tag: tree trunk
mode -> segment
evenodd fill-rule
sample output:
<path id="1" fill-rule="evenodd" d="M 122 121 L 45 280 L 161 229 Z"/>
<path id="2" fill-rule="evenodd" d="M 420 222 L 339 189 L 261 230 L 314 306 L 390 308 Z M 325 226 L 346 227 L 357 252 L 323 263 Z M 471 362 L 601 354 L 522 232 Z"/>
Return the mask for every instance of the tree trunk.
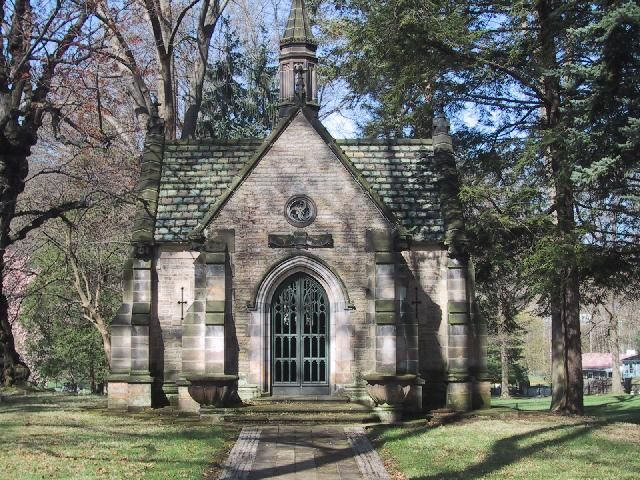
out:
<path id="1" fill-rule="evenodd" d="M 564 328 L 561 317 L 561 311 L 559 295 L 552 293 L 551 300 L 551 313 L 552 323 L 551 327 L 552 359 L 551 357 L 552 365 L 551 377 L 552 385 L 552 404 L 560 402 L 565 398 L 567 386 L 564 371 L 565 367 Z"/>
<path id="2" fill-rule="evenodd" d="M 0 380 L 7 386 L 26 381 L 30 375 L 30 371 L 16 350 L 12 327 L 9 318 L 9 305 L 4 289 L 5 261 L 6 250 L 10 244 L 10 225 L 14 215 L 18 196 L 24 190 L 24 181 L 28 173 L 28 165 L 27 158 L 30 153 L 31 144 L 29 140 L 31 136 L 25 135 L 21 128 L 10 121 L 0 133 L 0 182 L 0 342 L 2 346 L 3 362 Z"/>
<path id="3" fill-rule="evenodd" d="M 501 399 L 510 399 L 511 397 L 509 390 L 509 368 L 508 345 L 507 335 L 503 331 L 500 337 L 500 349 L 501 371 Z"/>
<path id="4" fill-rule="evenodd" d="M 579 277 L 574 250 L 577 240 L 575 231 L 574 200 L 571 165 L 560 143 L 560 139 L 562 91 L 558 75 L 557 50 L 555 39 L 560 16 L 556 10 L 558 4 L 553 0 L 537 0 L 536 6 L 540 27 L 539 39 L 540 45 L 540 59 L 543 70 L 544 115 L 542 127 L 544 133 L 550 134 L 548 151 L 554 183 L 554 194 L 556 218 L 556 245 L 559 250 L 557 274 L 555 278 L 554 292 L 550 292 L 552 297 L 553 363 L 552 373 L 553 391 L 551 410 L 559 414 L 583 414 L 583 388 L 580 327 L 580 308 Z"/>
<path id="5" fill-rule="evenodd" d="M 96 314 L 95 324 L 101 336 L 103 344 L 104 351 L 106 356 L 109 367 L 111 366 L 111 344 L 110 335 L 107 327 L 101 315 Z"/>
<path id="6" fill-rule="evenodd" d="M 609 316 L 609 348 L 612 358 L 612 388 L 611 393 L 616 394 L 623 394 L 624 392 L 620 370 L 620 354 L 618 328 L 618 316 L 615 307 L 615 297 L 612 297 L 612 310 L 605 308 Z"/>
<path id="7" fill-rule="evenodd" d="M 220 0 L 205 0 L 200 13 L 197 42 L 198 54 L 195 59 L 193 76 L 191 78 L 188 95 L 186 102 L 186 108 L 181 138 L 183 139 L 195 137 L 198 116 L 200 112 L 201 107 L 204 82 L 208 64 L 209 51 L 211 40 L 213 34 L 218 20 L 227 2 L 225 1 L 220 6 Z"/>
<path id="8" fill-rule="evenodd" d="M 173 79 L 172 58 L 168 55 L 160 56 L 160 74 L 161 78 L 160 87 L 160 98 L 162 103 L 160 107 L 160 115 L 165 122 L 165 130 L 166 138 L 171 139 L 175 139 L 177 134 L 176 129 L 177 116 L 176 113 L 176 102 L 174 90 Z"/>

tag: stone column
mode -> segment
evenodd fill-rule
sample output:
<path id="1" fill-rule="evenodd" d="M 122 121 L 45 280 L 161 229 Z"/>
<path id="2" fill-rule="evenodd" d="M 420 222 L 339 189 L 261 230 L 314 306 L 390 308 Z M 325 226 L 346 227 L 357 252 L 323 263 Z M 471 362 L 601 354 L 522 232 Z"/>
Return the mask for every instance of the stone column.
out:
<path id="1" fill-rule="evenodd" d="M 470 323 L 474 329 L 473 342 L 473 362 L 470 369 L 473 377 L 473 381 L 472 408 L 478 409 L 490 408 L 491 398 L 491 384 L 488 372 L 487 357 L 487 342 L 488 336 L 486 320 L 480 312 L 476 299 L 475 290 L 475 271 L 473 263 L 470 260 L 468 272 L 468 287 L 470 302 Z"/>
<path id="2" fill-rule="evenodd" d="M 467 262 L 453 258 L 449 258 L 447 277 L 448 303 L 448 377 L 447 406 L 456 410 L 467 410 L 471 409 L 472 384 L 469 374 L 470 359 L 472 352 L 470 341 L 472 335 L 470 321 L 470 306 L 467 285 Z"/>
<path id="3" fill-rule="evenodd" d="M 123 302 L 111 325 L 111 368 L 108 383 L 108 409 L 128 409 L 129 395 L 129 379 L 131 371 L 131 342 L 132 326 L 131 322 L 133 299 L 133 259 L 128 259 L 125 265 L 123 275 Z"/>
<path id="4" fill-rule="evenodd" d="M 394 241 L 390 240 L 387 244 L 388 251 L 382 252 L 385 242 L 378 242 L 375 255 L 375 372 L 394 376 L 397 372 L 397 321 L 399 313 L 399 307 L 396 298 L 397 255 L 390 251 Z"/>
<path id="5" fill-rule="evenodd" d="M 205 320 L 206 330 L 205 353 L 206 373 L 225 375 L 225 338 L 226 294 L 226 253 L 206 253 L 206 311 Z"/>
<path id="6" fill-rule="evenodd" d="M 182 339 L 182 374 L 178 384 L 179 409 L 185 411 L 199 411 L 199 405 L 192 400 L 188 393 L 188 377 L 198 375 L 223 375 L 225 371 L 225 330 L 226 308 L 226 252 L 213 252 L 203 251 L 199 256 L 194 265 L 194 300 L 184 319 Z"/>
<path id="7" fill-rule="evenodd" d="M 470 320 L 471 302 L 468 279 L 468 255 L 466 247 L 467 243 L 464 218 L 459 195 L 460 188 L 451 137 L 449 132 L 450 124 L 442 111 L 435 117 L 433 137 L 434 154 L 439 173 L 439 186 L 441 203 L 446 230 L 445 237 L 445 244 L 448 248 L 447 288 L 448 292 L 448 374 L 447 407 L 457 410 L 468 410 L 472 408 L 472 379 L 470 375 L 470 365 L 473 355 L 473 347 L 472 342 L 473 334 Z"/>
<path id="8" fill-rule="evenodd" d="M 133 289 L 132 296 L 133 300 L 131 322 L 131 373 L 129 381 L 129 395 L 128 408 L 142 408 L 151 407 L 151 385 L 153 381 L 149 368 L 149 331 L 151 312 L 152 286 L 152 263 L 150 250 L 145 249 L 144 258 L 136 258 L 133 262 Z"/>
<path id="9" fill-rule="evenodd" d="M 198 375 L 204 375 L 206 370 L 205 359 L 206 328 L 205 323 L 206 293 L 206 279 L 207 275 L 206 260 L 206 253 L 202 252 L 194 262 L 194 300 L 184 315 L 182 327 L 182 369 L 179 380 L 176 382 L 178 387 L 178 406 L 181 411 L 190 412 L 199 412 L 199 405 L 191 397 L 188 392 L 189 383 L 187 378 Z M 184 301 L 188 303 L 186 299 L 179 300 Z"/>
<path id="10" fill-rule="evenodd" d="M 152 111 L 148 122 L 144 150 L 141 161 L 141 172 L 136 188 L 136 210 L 132 234 L 133 254 L 125 267 L 124 290 L 123 304 L 111 328 L 112 334 L 112 373 L 109 382 L 109 406 L 115 408 L 121 407 L 136 408 L 151 407 L 151 385 L 153 380 L 150 374 L 149 349 L 149 332 L 151 315 L 153 254 L 155 221 L 164 151 L 164 121 L 157 116 L 157 105 Z"/>

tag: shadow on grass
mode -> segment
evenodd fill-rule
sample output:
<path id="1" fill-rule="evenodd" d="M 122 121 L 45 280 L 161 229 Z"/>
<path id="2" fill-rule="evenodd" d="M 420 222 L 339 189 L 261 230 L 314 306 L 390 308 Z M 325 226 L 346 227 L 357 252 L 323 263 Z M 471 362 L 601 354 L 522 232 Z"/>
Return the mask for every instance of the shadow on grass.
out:
<path id="1" fill-rule="evenodd" d="M 412 477 L 418 480 L 448 480 L 466 478 L 471 479 L 493 474 L 501 469 L 535 454 L 545 449 L 556 447 L 584 436 L 609 423 L 607 422 L 584 424 L 563 424 L 546 427 L 501 439 L 495 442 L 487 456 L 480 462 L 462 469 L 453 471 L 443 471 L 431 475 Z M 427 433 L 432 428 L 423 427 L 384 438 L 382 436 L 386 428 L 381 426 L 373 429 L 373 435 L 376 439 L 375 444 L 378 449 L 390 441 L 404 440 Z M 555 438 L 539 438 L 555 432 L 565 432 Z M 521 445 L 524 441 L 528 445 Z"/>
<path id="2" fill-rule="evenodd" d="M 520 409 L 516 400 L 510 405 L 502 405 L 485 412 L 479 412 L 477 416 L 499 416 L 503 420 L 527 419 L 527 418 L 558 422 L 558 424 L 511 436 L 497 440 L 482 461 L 459 470 L 451 471 L 443 471 L 436 474 L 418 477 L 411 477 L 422 480 L 476 478 L 493 474 L 506 467 L 536 454 L 546 449 L 553 449 L 587 435 L 602 428 L 619 422 L 640 423 L 640 398 L 625 395 L 587 399 L 598 404 L 585 406 L 585 417 L 575 417 L 565 420 L 539 408 L 539 404 L 533 403 L 533 408 L 527 409 L 524 403 Z M 379 426 L 371 430 L 377 448 L 383 447 L 387 443 L 406 440 L 428 434 L 434 427 L 427 426 L 406 430 L 402 430 L 397 433 L 390 432 L 389 427 Z M 455 424 L 468 420 L 469 415 L 452 415 L 447 423 Z M 555 434 L 554 438 L 549 438 L 549 434 Z"/>
<path id="3" fill-rule="evenodd" d="M 179 419 L 151 413 L 112 413 L 101 406 L 77 405 L 78 397 L 55 397 L 44 403 L 37 395 L 35 398 L 24 397 L 25 402 L 14 401 L 0 405 L 0 414 L 10 411 L 19 412 L 55 412 L 56 408 L 67 408 L 80 412 L 88 410 L 97 425 L 87 419 L 73 419 L 65 424 L 35 415 L 29 419 L 30 426 L 57 426 L 70 430 L 53 439 L 45 432 L 27 436 L 21 436 L 11 441 L 13 445 L 55 457 L 80 461 L 88 459 L 108 462 L 121 461 L 122 456 L 127 455 L 127 461 L 137 463 L 178 464 L 188 466 L 207 467 L 211 460 L 188 459 L 171 453 L 172 446 L 159 453 L 157 446 L 169 443 L 179 444 L 191 440 L 226 443 L 235 427 L 228 428 L 207 426 L 190 418 L 180 425 Z M 569 422 L 548 426 L 497 440 L 481 461 L 457 470 L 448 470 L 417 478 L 422 480 L 472 478 L 494 474 L 504 468 L 549 448 L 553 449 L 584 436 L 604 426 L 621 421 L 639 423 L 640 408 L 636 408 L 632 397 L 621 396 L 599 405 L 587 406 L 587 415 L 597 418 L 587 418 L 582 422 Z M 315 434 L 306 436 L 295 435 L 278 439 L 278 444 L 285 448 L 314 448 L 318 453 L 314 458 L 279 466 L 277 475 L 299 473 L 336 464 L 354 455 L 349 445 L 332 444 Z M 388 443 L 428 434 L 432 427 L 422 427 L 389 432 L 387 427 L 379 426 L 370 430 L 378 448 Z M 251 478 L 270 479 L 276 472 L 270 465 L 257 465 Z M 102 441 L 105 448 L 118 449 L 117 455 L 82 449 L 74 445 L 91 445 Z M 557 418 L 548 413 L 537 411 L 515 413 L 507 407 L 501 407 L 500 411 L 510 412 L 515 419 L 522 414 L 527 415 L 544 416 L 549 420 Z M 9 422 L 0 422 L 0 432 L 20 427 L 20 418 L 11 418 Z M 469 420 L 469 415 L 453 415 L 441 423 L 455 424 Z M 146 423 L 163 430 L 150 432 L 140 427 Z M 67 451 L 61 451 L 65 444 L 75 446 Z"/>
<path id="4" fill-rule="evenodd" d="M 146 464 L 170 465 L 205 469 L 210 466 L 212 459 L 206 454 L 201 458 L 193 458 L 184 454 L 185 445 L 190 445 L 194 441 L 206 446 L 214 457 L 216 451 L 215 446 L 222 448 L 234 435 L 236 428 L 230 427 L 215 428 L 191 418 L 178 418 L 164 415 L 160 416 L 152 412 L 133 413 L 115 412 L 105 409 L 106 403 L 102 398 L 54 395 L 14 396 L 0 404 L 0 442 L 11 444 L 13 448 L 61 460 L 81 463 L 92 462 Z"/>
<path id="5" fill-rule="evenodd" d="M 106 397 L 90 395 L 69 395 L 54 393 L 40 393 L 42 394 L 18 395 L 4 396 L 0 405 L 0 414 L 20 412 L 29 413 L 35 413 L 49 411 L 56 408 L 60 409 L 80 411 L 105 410 L 107 403 Z"/>
<path id="6" fill-rule="evenodd" d="M 611 422 L 619 422 L 636 423 L 640 424 L 640 397 L 629 395 L 593 395 L 584 397 L 585 403 L 585 416 L 597 417 L 599 420 Z M 551 401 L 550 398 L 541 399 L 521 398 L 516 397 L 508 401 L 499 401 L 489 410 L 489 414 L 496 413 L 514 411 L 530 414 L 539 414 L 544 415 L 549 414 L 549 410 Z"/>

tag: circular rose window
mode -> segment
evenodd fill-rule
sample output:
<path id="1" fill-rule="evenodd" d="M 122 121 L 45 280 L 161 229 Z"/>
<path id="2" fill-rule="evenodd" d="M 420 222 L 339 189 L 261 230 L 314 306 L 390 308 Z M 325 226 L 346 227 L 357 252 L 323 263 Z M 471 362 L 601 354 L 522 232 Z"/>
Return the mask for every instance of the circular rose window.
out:
<path id="1" fill-rule="evenodd" d="M 308 197 L 304 195 L 296 195 L 287 202 L 285 209 L 285 215 L 289 223 L 297 227 L 305 227 L 313 223 L 316 217 L 316 207 L 313 201 Z"/>

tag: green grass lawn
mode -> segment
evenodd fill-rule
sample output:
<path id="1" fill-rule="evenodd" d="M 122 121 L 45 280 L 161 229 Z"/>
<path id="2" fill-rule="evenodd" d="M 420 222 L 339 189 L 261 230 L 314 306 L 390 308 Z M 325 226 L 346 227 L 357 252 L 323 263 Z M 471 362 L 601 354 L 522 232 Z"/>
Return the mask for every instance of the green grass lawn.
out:
<path id="1" fill-rule="evenodd" d="M 223 461 L 236 431 L 202 423 L 196 418 L 185 418 L 155 413 L 114 413 L 106 409 L 106 398 L 42 394 L 16 395 L 6 397 L 0 405 L 0 444 L 4 447 L 0 459 L 0 479 L 91 479 L 95 478 L 136 480 L 141 479 L 201 479 L 205 471 L 215 468 L 215 462 Z"/>
<path id="2" fill-rule="evenodd" d="M 548 414 L 550 399 L 517 399 L 506 401 L 495 401 L 492 409 L 442 426 L 416 425 L 409 427 L 373 428 L 371 435 L 386 463 L 398 478 L 417 479 L 608 479 L 640 479 L 640 397 L 622 396 L 585 396 L 586 416 L 581 418 L 566 418 Z"/>

